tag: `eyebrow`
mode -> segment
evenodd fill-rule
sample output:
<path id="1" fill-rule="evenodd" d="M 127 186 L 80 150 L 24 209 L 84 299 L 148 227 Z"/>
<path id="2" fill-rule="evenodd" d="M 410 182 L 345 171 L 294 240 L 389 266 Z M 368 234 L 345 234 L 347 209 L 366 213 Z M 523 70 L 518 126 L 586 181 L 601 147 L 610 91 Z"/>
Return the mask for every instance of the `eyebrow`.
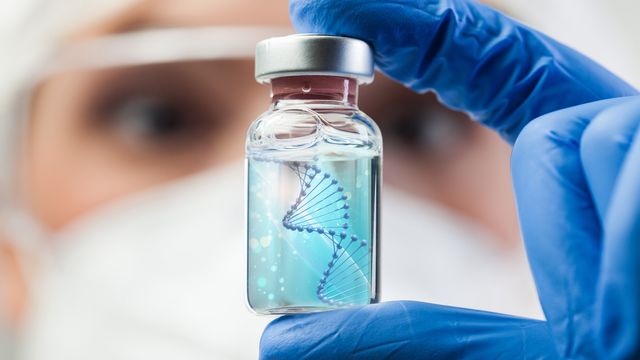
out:
<path id="1" fill-rule="evenodd" d="M 81 29 L 74 37 L 87 37 L 123 34 L 133 32 L 155 29 L 177 27 L 177 24 L 164 23 L 150 16 L 148 11 L 149 1 L 140 1 L 125 7 L 99 20 L 87 28 Z"/>

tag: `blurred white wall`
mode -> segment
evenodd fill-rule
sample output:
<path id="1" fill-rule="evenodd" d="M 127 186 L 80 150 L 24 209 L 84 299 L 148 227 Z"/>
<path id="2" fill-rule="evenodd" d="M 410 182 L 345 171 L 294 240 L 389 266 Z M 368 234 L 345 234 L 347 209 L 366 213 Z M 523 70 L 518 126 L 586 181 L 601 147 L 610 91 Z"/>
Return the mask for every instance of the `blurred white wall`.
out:
<path id="1" fill-rule="evenodd" d="M 636 20 L 640 12 L 640 2 L 636 0 L 553 0 L 491 0 L 486 2 L 494 4 L 514 17 L 576 49 L 588 55 L 636 87 L 640 88 L 640 41 L 640 21 Z"/>
<path id="2" fill-rule="evenodd" d="M 24 17 L 25 12 L 29 10 L 28 6 L 29 2 L 25 1 L 12 0 L 8 0 L 0 3 L 0 35 L 2 40 L 9 32 L 9 30 L 15 27 L 17 22 Z"/>

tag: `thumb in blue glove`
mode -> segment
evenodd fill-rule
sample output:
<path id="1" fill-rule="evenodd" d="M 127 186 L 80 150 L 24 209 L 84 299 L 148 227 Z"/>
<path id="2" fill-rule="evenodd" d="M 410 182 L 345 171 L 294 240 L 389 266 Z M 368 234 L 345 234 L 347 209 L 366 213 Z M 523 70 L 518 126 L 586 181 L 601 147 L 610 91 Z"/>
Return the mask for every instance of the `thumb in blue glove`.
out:
<path id="1" fill-rule="evenodd" d="M 521 358 L 524 352 L 531 358 L 555 358 L 551 337 L 545 322 L 485 312 L 411 301 L 381 303 L 363 307 L 318 313 L 281 317 L 270 324 L 263 335 L 260 346 L 262 359 L 385 359 L 389 358 L 404 359 L 422 358 L 435 359 L 462 359 L 467 358 L 490 359 L 502 356 L 507 359 Z"/>

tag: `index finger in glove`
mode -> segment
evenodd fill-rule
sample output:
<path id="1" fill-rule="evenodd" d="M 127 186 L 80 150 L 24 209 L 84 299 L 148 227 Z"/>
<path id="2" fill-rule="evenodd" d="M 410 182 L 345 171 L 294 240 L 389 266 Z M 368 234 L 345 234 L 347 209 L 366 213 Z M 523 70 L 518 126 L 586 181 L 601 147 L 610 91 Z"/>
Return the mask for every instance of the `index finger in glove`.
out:
<path id="1" fill-rule="evenodd" d="M 468 112 L 477 120 L 495 130 L 512 143 L 526 123 L 539 116 L 555 110 L 598 100 L 636 94 L 636 90 L 585 56 L 524 25 L 488 7 L 469 0 L 292 0 L 289 6 L 292 20 L 298 31 L 348 36 L 365 40 L 373 47 L 377 67 L 389 76 L 419 92 L 434 90 L 445 104 L 452 108 Z"/>

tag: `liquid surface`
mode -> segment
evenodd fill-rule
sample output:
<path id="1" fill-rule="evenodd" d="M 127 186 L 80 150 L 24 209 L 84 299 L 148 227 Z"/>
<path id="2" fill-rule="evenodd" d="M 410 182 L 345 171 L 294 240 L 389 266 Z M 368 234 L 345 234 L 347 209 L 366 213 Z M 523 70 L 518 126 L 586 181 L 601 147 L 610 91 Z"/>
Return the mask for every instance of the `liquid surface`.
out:
<path id="1" fill-rule="evenodd" d="M 311 311 L 346 306 L 369 304 L 375 297 L 375 274 L 377 199 L 379 175 L 379 161 L 377 157 L 343 158 L 317 158 L 307 161 L 289 161 L 260 156 L 249 156 L 248 161 L 248 303 L 257 313 L 286 313 Z"/>

